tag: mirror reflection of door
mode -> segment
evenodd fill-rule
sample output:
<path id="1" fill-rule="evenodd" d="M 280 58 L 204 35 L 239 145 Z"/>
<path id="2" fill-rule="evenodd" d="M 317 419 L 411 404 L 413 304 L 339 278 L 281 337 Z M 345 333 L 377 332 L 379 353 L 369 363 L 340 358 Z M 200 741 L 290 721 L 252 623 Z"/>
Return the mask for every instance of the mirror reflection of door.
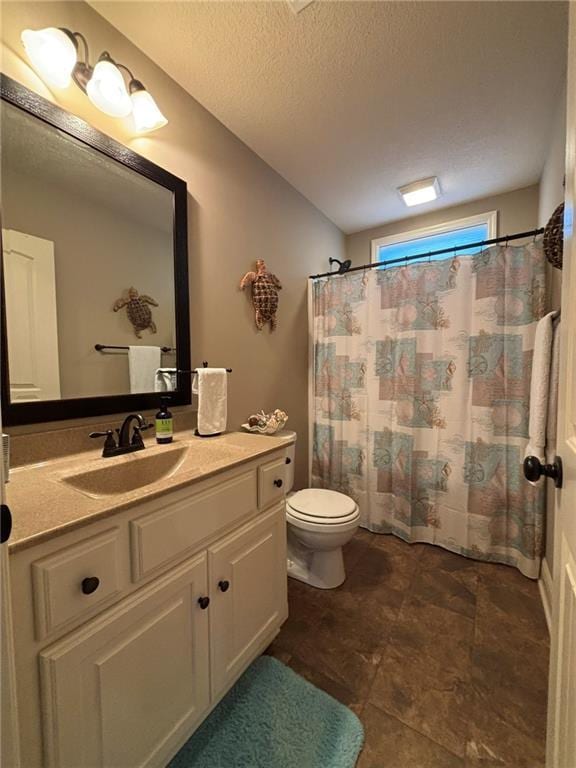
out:
<path id="1" fill-rule="evenodd" d="M 60 399 L 60 380 L 54 252 L 54 245 L 51 241 L 12 230 L 3 230 L 2 234 L 5 288 L 6 292 L 6 314 L 7 332 L 10 343 L 8 348 L 11 402 Z"/>
<path id="2" fill-rule="evenodd" d="M 2 99 L 0 103 L 0 122 L 2 129 L 2 172 L 1 176 L 2 222 L 6 233 L 3 245 L 6 270 L 6 317 L 11 403 L 24 403 L 155 392 L 170 389 L 176 360 L 174 260 L 174 193 L 162 185 Z M 128 305 L 129 291 L 134 288 L 136 299 Z M 95 345 L 106 345 L 106 350 L 98 351 Z M 114 310 L 120 299 L 123 309 Z"/>

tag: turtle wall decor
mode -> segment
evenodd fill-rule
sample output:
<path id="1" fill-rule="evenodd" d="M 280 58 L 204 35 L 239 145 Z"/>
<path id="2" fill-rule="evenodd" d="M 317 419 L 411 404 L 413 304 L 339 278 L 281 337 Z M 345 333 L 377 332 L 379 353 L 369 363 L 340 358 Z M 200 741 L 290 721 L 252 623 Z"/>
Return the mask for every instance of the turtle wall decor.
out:
<path id="1" fill-rule="evenodd" d="M 137 338 L 141 338 L 141 331 L 148 329 L 154 334 L 157 332 L 157 328 L 152 318 L 152 312 L 149 305 L 157 307 L 160 305 L 151 297 L 144 294 L 140 295 L 136 288 L 130 287 L 125 294 L 114 303 L 112 311 L 117 312 L 126 306 L 128 318 L 133 326 L 134 332 Z"/>
<path id="2" fill-rule="evenodd" d="M 245 274 L 240 283 L 240 288 L 243 289 L 249 285 L 252 285 L 252 302 L 254 307 L 256 327 L 260 330 L 269 322 L 271 330 L 275 330 L 277 323 L 276 315 L 279 299 L 278 292 L 282 287 L 278 278 L 267 270 L 264 260 L 258 259 L 256 263 L 256 271 L 250 271 Z"/>

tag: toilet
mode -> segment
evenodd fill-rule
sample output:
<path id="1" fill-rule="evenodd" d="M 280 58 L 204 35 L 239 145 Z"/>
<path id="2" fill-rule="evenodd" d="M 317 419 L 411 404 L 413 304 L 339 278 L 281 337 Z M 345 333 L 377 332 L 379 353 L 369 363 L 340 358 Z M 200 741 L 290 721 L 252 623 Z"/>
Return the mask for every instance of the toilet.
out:
<path id="1" fill-rule="evenodd" d="M 343 584 L 345 577 L 342 548 L 352 537 L 359 526 L 360 512 L 354 500 L 344 494 L 332 490 L 309 488 L 293 493 L 296 432 L 285 431 L 275 436 L 286 440 L 286 510 L 288 549 L 288 575 L 317 588 L 331 589 Z"/>

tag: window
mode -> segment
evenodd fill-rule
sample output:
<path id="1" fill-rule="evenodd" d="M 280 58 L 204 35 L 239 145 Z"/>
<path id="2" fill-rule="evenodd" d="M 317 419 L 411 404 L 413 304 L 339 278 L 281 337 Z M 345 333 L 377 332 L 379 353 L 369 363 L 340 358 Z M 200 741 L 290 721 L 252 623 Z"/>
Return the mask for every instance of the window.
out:
<path id="1" fill-rule="evenodd" d="M 427 252 L 478 242 L 497 237 L 497 211 L 487 213 L 451 221 L 440 225 L 405 232 L 400 234 L 383 237 L 372 240 L 372 262 L 386 262 L 391 260 L 400 259 L 419 254 L 423 254 L 423 259 L 428 259 Z M 471 248 L 458 251 L 460 255 L 478 252 L 480 248 Z M 449 258 L 450 253 L 430 257 L 433 260 Z"/>

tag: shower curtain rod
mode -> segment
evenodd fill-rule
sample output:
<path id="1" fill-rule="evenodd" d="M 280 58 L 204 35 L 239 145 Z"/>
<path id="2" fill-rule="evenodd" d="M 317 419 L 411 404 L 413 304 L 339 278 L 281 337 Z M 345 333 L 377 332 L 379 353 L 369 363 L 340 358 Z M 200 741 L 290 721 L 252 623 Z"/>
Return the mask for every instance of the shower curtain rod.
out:
<path id="1" fill-rule="evenodd" d="M 453 253 L 457 251 L 477 247 L 481 247 L 523 238 L 534 237 L 544 232 L 544 228 L 540 228 L 524 232 L 499 237 L 477 242 L 413 255 L 379 262 L 374 262 L 369 264 L 353 267 L 343 273 L 333 272 L 328 272 L 309 276 L 309 279 L 315 279 L 342 274 L 378 267 L 385 267 L 399 263 L 403 264 L 414 260 L 427 258 L 433 256 L 443 254 Z"/>

